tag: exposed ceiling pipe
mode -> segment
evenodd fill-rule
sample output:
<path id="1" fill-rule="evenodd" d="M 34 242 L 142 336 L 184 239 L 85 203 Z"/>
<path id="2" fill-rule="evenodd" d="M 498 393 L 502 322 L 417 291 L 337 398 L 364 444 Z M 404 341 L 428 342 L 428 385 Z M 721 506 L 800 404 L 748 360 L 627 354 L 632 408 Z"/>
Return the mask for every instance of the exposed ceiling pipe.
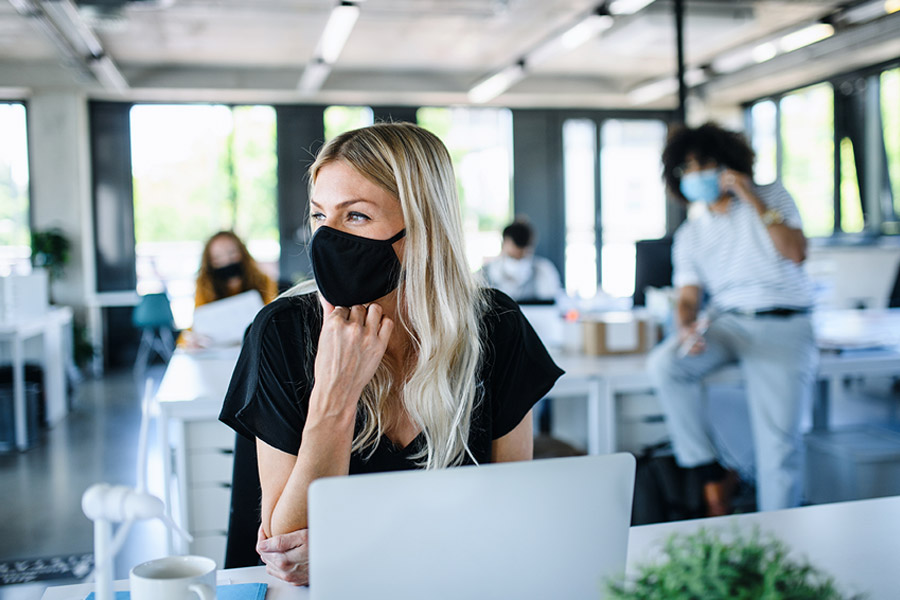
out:
<path id="1" fill-rule="evenodd" d="M 29 18 L 34 27 L 40 31 L 54 46 L 68 66 L 73 67 L 81 74 L 89 74 L 106 89 L 121 92 L 129 88 L 128 83 L 93 32 L 79 15 L 78 10 L 72 0 L 9 0 L 18 13 Z"/>
<path id="2" fill-rule="evenodd" d="M 525 77 L 529 69 L 556 56 L 570 52 L 612 27 L 614 20 L 606 3 L 602 3 L 579 17 L 572 23 L 560 30 L 552 33 L 538 44 L 530 49 L 515 62 L 500 69 L 479 80 L 468 92 L 469 101 L 477 104 L 486 103 L 503 93 L 510 87 Z M 639 10 L 654 0 L 620 0 L 620 14 L 630 14 L 630 11 Z"/>

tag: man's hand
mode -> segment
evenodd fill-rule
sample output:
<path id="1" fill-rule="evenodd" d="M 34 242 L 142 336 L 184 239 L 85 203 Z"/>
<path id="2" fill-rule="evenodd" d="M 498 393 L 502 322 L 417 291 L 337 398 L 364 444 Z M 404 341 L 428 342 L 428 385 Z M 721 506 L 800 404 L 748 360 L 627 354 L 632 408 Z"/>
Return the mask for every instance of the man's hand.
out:
<path id="1" fill-rule="evenodd" d="M 704 337 L 709 323 L 707 318 L 701 318 L 688 325 L 682 327 L 679 332 L 680 344 L 678 350 L 680 356 L 697 355 L 702 353 L 707 346 Z"/>
<path id="2" fill-rule="evenodd" d="M 720 189 L 729 192 L 739 199 L 757 206 L 761 206 L 765 211 L 765 205 L 753 194 L 752 182 L 749 176 L 743 173 L 730 169 L 723 169 L 720 175 L 719 180 Z"/>
<path id="3" fill-rule="evenodd" d="M 308 528 L 289 533 L 266 538 L 262 527 L 260 527 L 256 549 L 262 560 L 266 565 L 267 573 L 294 585 L 309 585 Z"/>

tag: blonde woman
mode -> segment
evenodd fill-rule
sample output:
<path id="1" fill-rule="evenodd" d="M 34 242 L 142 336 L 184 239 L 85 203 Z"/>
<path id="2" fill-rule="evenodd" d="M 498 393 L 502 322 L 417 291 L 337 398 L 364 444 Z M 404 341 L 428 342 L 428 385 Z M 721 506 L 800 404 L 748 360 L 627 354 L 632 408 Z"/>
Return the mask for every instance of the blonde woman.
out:
<path id="1" fill-rule="evenodd" d="M 255 320 L 240 356 L 220 418 L 242 435 L 256 439 L 262 498 L 259 552 L 273 574 L 294 583 L 306 583 L 307 488 L 319 477 L 416 468 L 436 469 L 466 464 L 532 459 L 532 407 L 562 375 L 513 301 L 498 291 L 481 288 L 466 263 L 455 179 L 448 151 L 434 135 L 410 123 L 390 123 L 349 131 L 326 144 L 310 169 L 310 217 L 314 233 L 310 246 L 317 293 L 292 292 L 268 305 Z"/>

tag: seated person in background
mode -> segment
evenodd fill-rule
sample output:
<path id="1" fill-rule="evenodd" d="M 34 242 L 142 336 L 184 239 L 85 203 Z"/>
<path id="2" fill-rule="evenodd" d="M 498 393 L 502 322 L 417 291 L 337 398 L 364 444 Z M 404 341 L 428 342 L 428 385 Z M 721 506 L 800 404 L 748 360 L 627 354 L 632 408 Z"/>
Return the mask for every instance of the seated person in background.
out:
<path id="1" fill-rule="evenodd" d="M 531 226 L 525 220 L 516 220 L 503 230 L 501 252 L 500 256 L 485 265 L 482 270 L 482 274 L 489 286 L 498 289 L 518 301 L 541 300 L 555 300 L 561 292 L 560 276 L 555 266 L 548 259 L 534 255 L 535 235 Z"/>
<path id="2" fill-rule="evenodd" d="M 270 573 L 293 583 L 307 583 L 307 490 L 312 481 L 321 477 L 394 470 L 443 468 L 466 464 L 532 459 L 532 407 L 562 374 L 516 305 L 506 294 L 479 287 L 466 262 L 456 185 L 449 153 L 437 137 L 410 123 L 383 123 L 345 133 L 326 143 L 310 169 L 311 258 L 316 287 L 301 284 L 263 309 L 252 324 L 233 374 L 219 419 L 256 443 L 262 494 L 260 539 L 257 548 Z"/>
<path id="3" fill-rule="evenodd" d="M 680 200 L 704 206 L 704 210 L 682 224 L 675 233 L 673 247 L 673 284 L 678 290 L 676 322 L 679 331 L 654 349 L 647 364 L 665 414 L 678 465 L 697 470 L 709 516 L 728 514 L 737 477 L 720 466 L 705 418 L 699 383 L 703 377 L 725 364 L 737 362 L 742 368 L 755 449 L 757 504 L 761 511 L 797 506 L 801 500 L 802 442 L 800 427 L 814 381 L 817 355 L 810 315 L 812 301 L 811 284 L 802 267 L 807 252 L 799 213 L 792 198 L 779 183 L 757 187 L 752 180 L 754 154 L 742 136 L 709 123 L 696 129 L 682 128 L 672 133 L 663 154 L 664 174 L 669 192 Z M 709 296 L 709 319 L 698 319 L 703 292 Z"/>
<path id="4" fill-rule="evenodd" d="M 195 307 L 250 290 L 258 290 L 265 304 L 273 301 L 277 294 L 276 283 L 262 272 L 242 241 L 232 231 L 221 231 L 212 236 L 207 242 L 202 253 L 201 264 L 196 284 Z"/>
<path id="5" fill-rule="evenodd" d="M 201 264 L 196 282 L 195 307 L 197 307 L 250 290 L 257 290 L 266 305 L 277 296 L 277 287 L 275 282 L 260 270 L 256 262 L 238 236 L 230 231 L 220 231 L 212 236 L 206 243 L 201 256 Z M 179 346 L 196 348 L 204 346 L 204 339 L 189 330 L 185 330 L 179 339 Z"/>
<path id="6" fill-rule="evenodd" d="M 539 301 L 555 301 L 562 292 L 559 272 L 550 260 L 534 255 L 536 236 L 533 229 L 525 219 L 516 219 L 502 230 L 501 255 L 481 268 L 481 273 L 488 286 L 502 291 L 518 302 L 525 303 Z M 536 407 L 539 434 L 550 434 L 552 429 L 552 416 L 551 399 L 545 398 L 540 401 Z"/>

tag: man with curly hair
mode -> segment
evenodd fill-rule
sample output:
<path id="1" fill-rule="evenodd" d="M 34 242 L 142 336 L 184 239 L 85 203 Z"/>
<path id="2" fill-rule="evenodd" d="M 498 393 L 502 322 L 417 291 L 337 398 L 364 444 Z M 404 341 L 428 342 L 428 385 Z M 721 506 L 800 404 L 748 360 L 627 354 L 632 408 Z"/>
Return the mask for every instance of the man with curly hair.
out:
<path id="1" fill-rule="evenodd" d="M 803 458 L 800 426 L 815 377 L 817 356 L 810 316 L 812 301 L 811 284 L 802 267 L 807 248 L 799 212 L 792 198 L 780 184 L 756 185 L 752 181 L 754 153 L 742 136 L 710 123 L 697 128 L 681 128 L 672 133 L 663 154 L 664 176 L 670 193 L 683 202 L 698 206 L 676 232 L 673 244 L 673 285 L 679 290 L 676 314 L 677 331 L 650 353 L 649 368 L 665 413 L 677 461 L 683 467 L 693 469 L 702 485 L 707 517 L 729 514 L 737 478 L 720 464 L 710 434 L 701 397 L 700 380 L 723 365 L 737 362 L 743 371 L 755 449 L 757 500 L 759 510 L 774 510 L 798 505 L 801 499 Z"/>

